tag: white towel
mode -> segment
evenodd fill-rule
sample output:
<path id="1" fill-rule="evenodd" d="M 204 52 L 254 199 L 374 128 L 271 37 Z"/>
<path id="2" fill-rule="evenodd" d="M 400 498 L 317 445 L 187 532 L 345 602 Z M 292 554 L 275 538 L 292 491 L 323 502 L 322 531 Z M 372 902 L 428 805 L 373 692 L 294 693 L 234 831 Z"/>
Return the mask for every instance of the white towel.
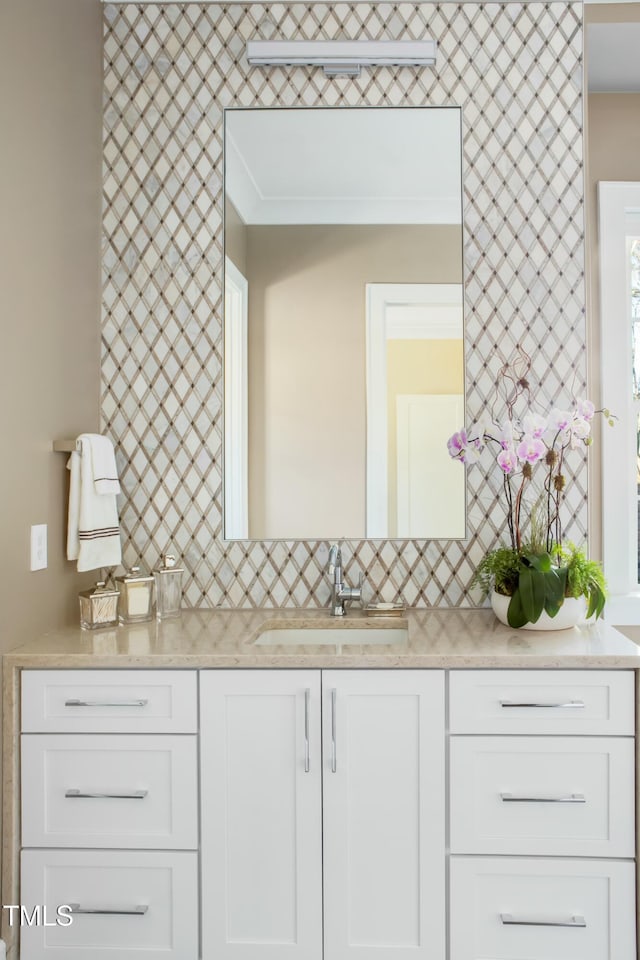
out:
<path id="1" fill-rule="evenodd" d="M 108 438 L 94 434 L 81 434 L 76 441 L 76 449 L 72 453 L 67 465 L 71 472 L 68 521 L 67 559 L 77 561 L 78 572 L 119 565 L 122 559 L 116 496 L 120 489 L 113 446 Z"/>

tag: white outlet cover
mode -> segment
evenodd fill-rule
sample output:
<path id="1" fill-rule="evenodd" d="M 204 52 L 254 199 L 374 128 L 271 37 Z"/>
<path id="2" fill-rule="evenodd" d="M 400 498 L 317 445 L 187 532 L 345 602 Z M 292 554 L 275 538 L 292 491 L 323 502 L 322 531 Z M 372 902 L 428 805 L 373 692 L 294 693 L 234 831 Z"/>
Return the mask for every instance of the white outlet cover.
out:
<path id="1" fill-rule="evenodd" d="M 47 567 L 47 524 L 31 525 L 31 538 L 30 567 L 31 571 L 41 570 Z"/>

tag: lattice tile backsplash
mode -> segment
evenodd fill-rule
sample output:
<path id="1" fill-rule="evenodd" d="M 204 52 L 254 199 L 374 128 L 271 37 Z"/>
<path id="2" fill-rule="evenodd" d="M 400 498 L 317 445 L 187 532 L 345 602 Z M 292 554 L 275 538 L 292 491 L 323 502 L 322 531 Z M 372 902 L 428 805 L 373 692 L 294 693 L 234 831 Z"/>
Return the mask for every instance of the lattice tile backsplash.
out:
<path id="1" fill-rule="evenodd" d="M 222 540 L 221 272 L 222 268 L 222 110 L 229 106 L 399 106 L 458 105 L 463 107 L 464 169 L 466 376 L 468 420 L 476 419 L 493 392 L 497 369 L 519 343 L 534 357 L 533 375 L 548 402 L 584 388 L 586 374 L 584 300 L 582 40 L 582 3 L 518 3 L 129 4 L 105 6 L 104 201 L 102 372 L 102 428 L 115 442 L 125 497 L 121 510 L 125 560 L 154 564 L 170 543 L 186 566 L 186 602 L 193 606 L 325 606 L 329 600 L 325 542 L 227 543 Z M 382 599 L 401 597 L 412 606 L 471 605 L 468 587 L 476 562 L 504 531 L 498 479 L 477 468 L 468 472 L 468 539 L 464 541 L 360 541 L 343 544 L 349 580 L 361 569 Z M 417 39 L 426 35 L 438 40 L 439 57 L 436 69 L 376 67 L 356 79 L 328 79 L 314 68 L 249 69 L 243 52 L 248 38 L 319 39 Z M 583 460 L 569 489 L 567 535 L 579 542 L 585 537 L 587 471 Z"/>

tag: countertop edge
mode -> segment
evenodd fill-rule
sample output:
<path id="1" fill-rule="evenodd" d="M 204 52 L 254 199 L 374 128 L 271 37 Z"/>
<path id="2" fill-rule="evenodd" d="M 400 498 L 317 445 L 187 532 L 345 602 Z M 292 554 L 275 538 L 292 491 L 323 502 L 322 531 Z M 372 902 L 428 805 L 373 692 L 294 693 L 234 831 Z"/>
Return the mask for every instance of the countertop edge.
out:
<path id="1" fill-rule="evenodd" d="M 525 653 L 472 656 L 461 654 L 427 654 L 407 656 L 354 654 L 337 657 L 329 654 L 277 654 L 272 651 L 267 662 L 258 663 L 251 654 L 244 656 L 220 653 L 184 655 L 159 654 L 147 655 L 46 654 L 5 654 L 2 661 L 7 669 L 125 669 L 130 668 L 173 669 L 302 669 L 306 668 L 317 669 L 428 669 L 464 668 L 473 669 L 541 669 L 545 668 L 568 669 L 640 669 L 640 657 L 610 654 L 587 654 L 529 655 Z"/>

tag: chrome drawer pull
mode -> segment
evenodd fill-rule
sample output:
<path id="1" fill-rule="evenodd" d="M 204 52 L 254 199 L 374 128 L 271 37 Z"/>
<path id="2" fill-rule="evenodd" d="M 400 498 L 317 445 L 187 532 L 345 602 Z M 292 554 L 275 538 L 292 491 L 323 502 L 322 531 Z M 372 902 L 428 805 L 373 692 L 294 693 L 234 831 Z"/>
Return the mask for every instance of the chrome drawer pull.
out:
<path id="1" fill-rule="evenodd" d="M 304 769 L 307 774 L 310 770 L 310 750 L 309 727 L 309 710 L 311 689 L 306 687 L 304 697 L 305 708 L 304 723 L 304 736 L 305 754 Z"/>
<path id="2" fill-rule="evenodd" d="M 337 733 L 336 715 L 337 707 L 337 691 L 335 688 L 331 690 L 331 771 L 336 774 L 337 768 L 337 743 L 336 739 Z"/>
<path id="3" fill-rule="evenodd" d="M 586 797 L 582 794 L 575 794 L 552 796 L 537 796 L 515 795 L 505 792 L 500 794 L 502 802 L 530 802 L 553 803 L 586 803 Z"/>
<path id="4" fill-rule="evenodd" d="M 134 907 L 114 908 L 86 908 L 76 903 L 71 903 L 69 907 L 73 915 L 111 915 L 134 916 L 141 916 L 147 913 L 148 909 L 148 905 L 138 905 Z"/>
<path id="5" fill-rule="evenodd" d="M 559 927 L 586 928 L 587 924 L 583 916 L 579 915 L 575 915 L 566 920 L 556 920 L 540 918 L 521 918 L 515 917 L 510 914 L 501 914 L 499 916 L 503 925 L 521 925 L 542 926 Z"/>
<path id="6" fill-rule="evenodd" d="M 65 706 L 70 707 L 145 707 L 148 703 L 148 699 L 139 699 L 115 701 L 81 700 L 77 699 L 70 699 L 65 701 Z"/>
<path id="7" fill-rule="evenodd" d="M 86 792 L 82 792 L 77 789 L 70 789 L 65 792 L 65 798 L 81 798 L 102 799 L 106 798 L 111 799 L 143 799 L 148 795 L 148 790 L 139 790 L 123 793 Z"/>
<path id="8" fill-rule="evenodd" d="M 570 709 L 581 709 L 585 707 L 585 702 L 580 700 L 574 700 L 566 702 L 519 702 L 506 700 L 499 701 L 501 708 L 547 708 Z"/>

